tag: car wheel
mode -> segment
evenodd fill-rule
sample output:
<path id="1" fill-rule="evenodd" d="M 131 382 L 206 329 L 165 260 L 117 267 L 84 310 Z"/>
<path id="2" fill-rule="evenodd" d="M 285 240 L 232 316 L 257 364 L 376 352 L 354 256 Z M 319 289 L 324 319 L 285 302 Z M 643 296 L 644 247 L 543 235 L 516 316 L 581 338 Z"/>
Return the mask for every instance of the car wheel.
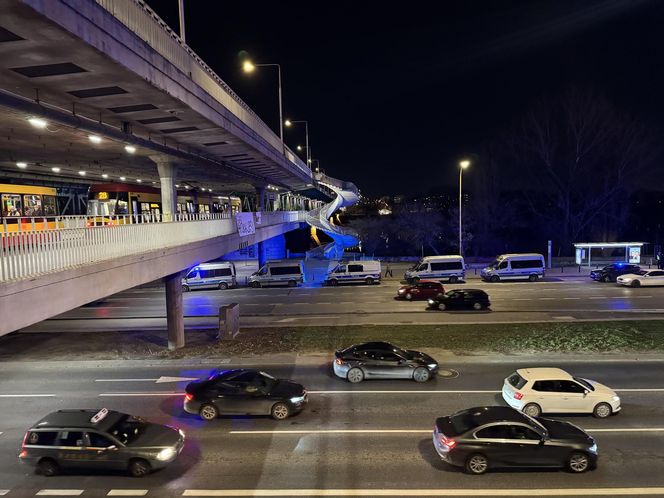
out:
<path id="1" fill-rule="evenodd" d="M 446 310 L 447 308 L 446 304 L 443 302 L 439 302 L 437 309 L 441 310 L 442 311 Z"/>
<path id="2" fill-rule="evenodd" d="M 261 287 L 261 283 L 256 281 L 255 281 L 251 283 L 251 287 L 254 288 L 259 288 Z"/>
<path id="3" fill-rule="evenodd" d="M 413 284 L 417 284 L 420 280 L 420 278 L 419 277 L 415 277 L 411 279 L 411 283 Z"/>
<path id="4" fill-rule="evenodd" d="M 224 290 L 228 289 L 228 284 L 225 282 L 221 282 L 218 286 L 218 287 L 220 290 Z"/>
<path id="5" fill-rule="evenodd" d="M 489 464 L 487 457 L 481 454 L 477 453 L 469 456 L 466 461 L 465 468 L 467 472 L 476 475 L 480 475 L 485 473 L 488 469 Z"/>
<path id="6" fill-rule="evenodd" d="M 538 404 L 534 403 L 528 403 L 522 409 L 523 413 L 532 417 L 537 417 L 541 415 L 542 411 L 541 407 Z"/>
<path id="7" fill-rule="evenodd" d="M 212 404 L 203 404 L 199 410 L 199 414 L 202 419 L 206 421 L 211 421 L 217 418 L 219 414 L 218 409 Z"/>
<path id="8" fill-rule="evenodd" d="M 338 280 L 336 279 L 332 279 L 328 281 L 328 285 L 333 286 L 337 286 L 338 284 Z"/>
<path id="9" fill-rule="evenodd" d="M 347 372 L 347 380 L 351 383 L 358 383 L 363 381 L 364 379 L 364 373 L 360 368 L 354 367 Z"/>
<path id="10" fill-rule="evenodd" d="M 611 406 L 607 403 L 599 403 L 594 407 L 593 411 L 593 415 L 597 418 L 607 418 L 612 414 L 612 410 Z"/>
<path id="11" fill-rule="evenodd" d="M 189 286 L 185 285 L 182 286 L 182 291 L 185 292 L 189 292 L 190 289 Z"/>
<path id="12" fill-rule="evenodd" d="M 570 455 L 567 464 L 567 466 L 570 471 L 574 473 L 582 473 L 588 470 L 590 462 L 587 454 L 579 452 L 575 452 Z"/>
<path id="13" fill-rule="evenodd" d="M 500 277 L 496 275 L 492 275 L 489 281 L 494 283 L 499 282 L 500 278 Z"/>
<path id="14" fill-rule="evenodd" d="M 609 275 L 606 275 L 602 277 L 602 281 L 606 283 L 611 282 L 611 279 Z"/>
<path id="15" fill-rule="evenodd" d="M 529 281 L 532 282 L 534 282 L 538 280 L 538 276 L 536 275 L 530 275 L 529 277 Z"/>
<path id="16" fill-rule="evenodd" d="M 632 280 L 631 287 L 640 287 L 641 284 L 639 280 L 634 280 L 633 282 Z"/>
<path id="17" fill-rule="evenodd" d="M 290 414 L 290 409 L 286 403 L 280 402 L 272 406 L 271 413 L 272 418 L 276 420 L 283 420 L 287 418 Z"/>
<path id="18" fill-rule="evenodd" d="M 458 281 L 458 277 L 456 276 L 452 276 L 449 278 L 449 282 L 452 284 L 456 284 Z"/>
<path id="19" fill-rule="evenodd" d="M 428 381 L 430 377 L 430 373 L 426 368 L 422 367 L 419 367 L 414 370 L 413 375 L 413 379 L 417 382 L 422 383 Z"/>
<path id="20" fill-rule="evenodd" d="M 365 281 L 367 285 L 372 285 L 374 283 L 374 279 L 370 277 L 367 277 Z"/>
<path id="21" fill-rule="evenodd" d="M 150 473 L 151 468 L 149 463 L 145 460 L 141 459 L 134 459 L 129 462 L 128 468 L 129 474 L 133 477 L 143 477 Z"/>
<path id="22" fill-rule="evenodd" d="M 57 463 L 53 460 L 48 458 L 43 458 L 45 459 L 40 460 L 37 467 L 39 472 L 43 475 L 49 477 L 57 475 L 59 472 L 59 467 Z"/>
<path id="23" fill-rule="evenodd" d="M 473 309 L 476 310 L 481 310 L 483 307 L 481 303 L 480 302 L 477 302 L 473 303 Z"/>
<path id="24" fill-rule="evenodd" d="M 293 280 L 289 280 L 288 283 L 288 287 L 296 287 L 297 283 L 297 282 Z"/>
<path id="25" fill-rule="evenodd" d="M 406 300 L 411 301 L 413 298 L 412 294 L 410 293 L 408 293 L 404 296 Z"/>

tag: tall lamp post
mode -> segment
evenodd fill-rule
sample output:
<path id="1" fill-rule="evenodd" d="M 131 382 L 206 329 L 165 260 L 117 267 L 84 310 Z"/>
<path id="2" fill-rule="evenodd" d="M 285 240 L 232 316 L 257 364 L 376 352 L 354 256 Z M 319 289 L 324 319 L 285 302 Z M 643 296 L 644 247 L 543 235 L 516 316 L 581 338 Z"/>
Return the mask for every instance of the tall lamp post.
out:
<path id="1" fill-rule="evenodd" d="M 470 166 L 470 160 L 463 160 L 459 162 L 459 255 L 463 255 L 462 238 L 462 178 L 463 170 Z"/>
<path id="2" fill-rule="evenodd" d="M 311 169 L 311 162 L 309 142 L 308 125 L 308 121 L 304 120 L 291 120 L 286 119 L 284 123 L 287 127 L 291 127 L 293 124 L 300 123 L 304 123 L 305 127 L 305 144 L 306 152 L 307 164 Z"/>
<path id="3" fill-rule="evenodd" d="M 281 69 L 279 64 L 255 64 L 248 60 L 245 60 L 243 64 L 243 69 L 245 73 L 252 73 L 256 67 L 276 67 L 278 71 L 278 88 L 279 110 L 280 138 L 282 145 L 282 152 L 285 153 L 285 147 L 283 137 L 283 126 L 284 122 L 283 119 L 282 96 L 282 86 Z"/>

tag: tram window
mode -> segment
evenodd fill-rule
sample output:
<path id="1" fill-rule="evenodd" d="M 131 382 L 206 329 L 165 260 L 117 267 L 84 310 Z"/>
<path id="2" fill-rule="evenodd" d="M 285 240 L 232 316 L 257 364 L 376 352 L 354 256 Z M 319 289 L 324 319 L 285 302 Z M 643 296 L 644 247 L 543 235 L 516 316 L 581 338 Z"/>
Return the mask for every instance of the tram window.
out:
<path id="1" fill-rule="evenodd" d="M 57 215 L 57 201 L 55 196 L 44 195 L 42 198 L 42 203 L 43 211 L 45 216 L 53 216 Z"/>
<path id="2" fill-rule="evenodd" d="M 150 204 L 146 202 L 142 202 L 141 205 L 141 210 L 142 214 L 150 214 Z"/>
<path id="3" fill-rule="evenodd" d="M 2 213 L 3 217 L 15 217 L 22 216 L 22 209 L 21 196 L 16 194 L 2 194 L 1 198 L 2 206 Z"/>
<path id="4" fill-rule="evenodd" d="M 42 215 L 42 201 L 40 195 L 27 194 L 23 196 L 24 212 L 24 216 L 38 216 Z"/>

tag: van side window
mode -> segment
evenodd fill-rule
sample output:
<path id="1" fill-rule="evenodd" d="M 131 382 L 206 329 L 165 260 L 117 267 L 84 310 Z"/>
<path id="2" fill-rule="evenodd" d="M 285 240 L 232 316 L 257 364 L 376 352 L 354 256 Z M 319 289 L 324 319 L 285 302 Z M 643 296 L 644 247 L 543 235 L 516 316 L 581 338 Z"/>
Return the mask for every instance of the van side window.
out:
<path id="1" fill-rule="evenodd" d="M 34 431 L 29 433 L 26 439 L 26 443 L 30 445 L 35 445 L 50 446 L 54 445 L 58 434 L 56 431 Z"/>
<path id="2" fill-rule="evenodd" d="M 363 272 L 363 265 L 359 264 L 349 264 L 348 267 L 348 272 Z"/>
<path id="3" fill-rule="evenodd" d="M 232 273 L 230 268 L 220 268 L 214 270 L 214 275 L 217 277 L 221 277 L 232 276 Z"/>
<path id="4" fill-rule="evenodd" d="M 200 277 L 197 270 L 193 270 L 189 272 L 186 277 L 188 279 L 200 278 Z"/>
<path id="5" fill-rule="evenodd" d="M 335 273 L 345 273 L 347 267 L 339 265 L 335 271 Z"/>
<path id="6" fill-rule="evenodd" d="M 434 271 L 461 270 L 464 268 L 460 261 L 455 261 L 453 262 L 431 262 L 431 270 Z"/>
<path id="7" fill-rule="evenodd" d="M 261 275 L 266 275 L 267 273 L 267 267 L 263 267 L 259 270 L 258 274 Z"/>
<path id="8" fill-rule="evenodd" d="M 428 263 L 424 263 L 424 264 L 419 265 L 416 270 L 417 271 L 424 271 L 428 270 Z"/>
<path id="9" fill-rule="evenodd" d="M 281 266 L 277 267 L 271 267 L 271 274 L 276 276 L 277 275 L 288 275 L 301 274 L 299 266 Z"/>
<path id="10" fill-rule="evenodd" d="M 506 269 L 507 267 L 508 262 L 507 261 L 503 261 L 498 267 L 498 269 Z"/>
<path id="11" fill-rule="evenodd" d="M 78 431 L 62 431 L 59 438 L 58 445 L 59 446 L 79 447 L 83 446 L 83 433 Z"/>
<path id="12" fill-rule="evenodd" d="M 91 432 L 88 433 L 89 437 L 90 446 L 100 448 L 107 448 L 115 444 L 111 440 L 104 436 L 97 433 Z"/>
<path id="13" fill-rule="evenodd" d="M 536 268 L 541 268 L 543 265 L 541 260 L 537 259 L 533 259 L 531 260 L 513 260 L 511 263 L 513 269 Z"/>

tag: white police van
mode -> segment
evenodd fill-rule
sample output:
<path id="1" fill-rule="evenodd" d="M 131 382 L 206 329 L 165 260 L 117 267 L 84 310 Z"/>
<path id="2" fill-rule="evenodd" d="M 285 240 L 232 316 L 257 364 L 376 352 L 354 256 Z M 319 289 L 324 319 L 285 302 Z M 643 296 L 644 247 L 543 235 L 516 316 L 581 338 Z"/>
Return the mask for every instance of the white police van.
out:
<path id="1" fill-rule="evenodd" d="M 369 285 L 376 283 L 380 283 L 381 275 L 381 265 L 380 261 L 370 260 L 360 261 L 344 262 L 339 264 L 330 271 L 329 271 L 325 281 L 326 285 L 334 286 L 345 283 L 365 283 Z"/>
<path id="2" fill-rule="evenodd" d="M 481 270 L 481 278 L 486 281 L 495 282 L 502 280 L 511 280 L 526 279 L 533 282 L 545 276 L 545 263 L 543 254 L 531 253 L 523 254 L 504 254 L 497 257 L 496 260 L 487 267 Z"/>
<path id="3" fill-rule="evenodd" d="M 288 285 L 290 287 L 294 287 L 304 282 L 304 277 L 303 262 L 300 260 L 282 260 L 280 261 L 268 261 L 256 272 L 249 277 L 249 283 L 251 287 L 258 288 L 266 286 Z"/>
<path id="4" fill-rule="evenodd" d="M 230 262 L 219 262 L 217 263 L 204 263 L 192 268 L 182 280 L 182 288 L 185 292 L 195 289 L 219 289 L 223 290 L 237 286 L 236 276 L 236 272 L 234 264 Z"/>
<path id="5" fill-rule="evenodd" d="M 442 256 L 431 256 L 422 258 L 415 266 L 406 272 L 404 276 L 405 280 L 411 283 L 415 282 L 421 279 L 448 280 L 451 284 L 465 279 L 465 263 L 463 257 L 459 255 L 444 255 Z"/>

